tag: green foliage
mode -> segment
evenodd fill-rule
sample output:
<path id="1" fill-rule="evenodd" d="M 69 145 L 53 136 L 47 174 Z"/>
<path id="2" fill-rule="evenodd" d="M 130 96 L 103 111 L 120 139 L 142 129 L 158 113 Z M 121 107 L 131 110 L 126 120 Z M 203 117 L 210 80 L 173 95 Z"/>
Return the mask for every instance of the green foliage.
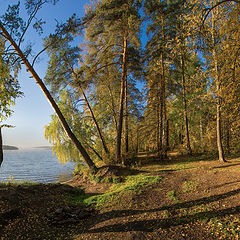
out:
<path id="1" fill-rule="evenodd" d="M 141 190 L 142 187 L 146 187 L 147 186 L 156 184 L 160 182 L 162 178 L 159 176 L 157 176 L 135 175 L 137 176 L 128 176 L 123 183 L 117 183 L 113 184 L 107 192 L 103 194 L 87 197 L 89 196 L 77 195 L 73 196 L 70 200 L 75 203 L 83 203 L 89 205 L 93 204 L 97 207 L 100 207 L 104 205 L 110 205 L 115 203 L 121 196 L 121 195 L 126 194 L 135 193 Z M 113 183 L 113 178 L 112 181 Z"/>
<path id="2" fill-rule="evenodd" d="M 16 78 L 16 75 L 14 78 L 10 73 L 14 70 L 5 62 L 4 57 L 5 44 L 3 39 L 1 37 L 0 39 L 0 123 L 10 117 L 13 112 L 10 107 L 15 104 L 15 99 L 21 96 L 22 96 L 22 92 L 20 91 L 20 87 Z"/>

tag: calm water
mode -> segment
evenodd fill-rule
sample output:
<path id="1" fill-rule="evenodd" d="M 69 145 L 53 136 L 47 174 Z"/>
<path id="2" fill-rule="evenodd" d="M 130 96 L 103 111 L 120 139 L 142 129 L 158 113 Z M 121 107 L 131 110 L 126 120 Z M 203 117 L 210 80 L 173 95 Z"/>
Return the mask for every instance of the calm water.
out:
<path id="1" fill-rule="evenodd" d="M 72 172 L 74 168 L 74 163 L 68 163 L 64 165 L 60 164 L 55 156 L 53 156 L 51 150 L 37 150 L 33 149 L 31 150 L 8 150 L 4 151 L 4 160 L 0 169 L 0 181 L 9 181 L 9 177 L 12 176 L 16 180 L 27 180 L 37 182 L 51 183 L 60 181 L 60 182 L 69 180 L 72 176 Z"/>

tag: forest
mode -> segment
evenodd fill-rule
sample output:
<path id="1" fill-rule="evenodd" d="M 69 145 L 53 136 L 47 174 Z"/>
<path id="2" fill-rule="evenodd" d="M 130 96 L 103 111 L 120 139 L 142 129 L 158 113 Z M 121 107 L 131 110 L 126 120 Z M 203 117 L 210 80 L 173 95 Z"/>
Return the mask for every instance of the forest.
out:
<path id="1" fill-rule="evenodd" d="M 233 1 L 226 1 L 217 4 L 213 1 L 100 1 L 88 7 L 84 18 L 78 19 L 74 15 L 68 24 L 81 25 L 72 31 L 62 35 L 51 35 L 45 42 L 50 59 L 46 75 L 45 82 L 72 130 L 95 164 L 116 164 L 131 165 L 138 153 L 144 152 L 155 153 L 156 158 L 161 161 L 167 158 L 168 152 L 177 149 L 184 153 L 218 153 L 219 161 L 225 162 L 224 154 L 239 153 L 239 82 L 238 78 L 239 64 L 238 28 L 239 4 Z M 75 160 L 81 158 L 59 123 L 58 117 L 54 115 L 50 124 L 46 126 L 45 133 L 60 161 Z M 81 49 L 71 44 L 76 35 L 84 33 L 84 41 L 81 45 Z"/>
<path id="2" fill-rule="evenodd" d="M 240 0 L 97 0 L 87 4 L 83 17 L 73 12 L 66 22 L 57 21 L 50 34 L 46 33 L 44 26 L 47 22 L 37 14 L 50 5 L 56 5 L 63 0 L 23 0 L 9 6 L 0 19 L 0 165 L 4 162 L 2 128 L 14 128 L 7 121 L 14 112 L 12 107 L 18 98 L 23 96 L 19 79 L 21 71 L 26 70 L 31 77 L 27 80 L 36 82 L 54 110 L 51 120 L 45 127 L 45 136 L 60 163 L 75 162 L 74 178 L 66 182 L 16 182 L 11 175 L 8 182 L 0 182 L 0 236 L 1 240 L 24 239 L 74 240 L 87 239 L 138 239 L 207 239 L 240 239 L 240 208 L 239 204 L 240 162 L 240 116 L 239 112 L 240 90 L 240 20 Z M 41 38 L 42 51 L 37 52 L 27 38 L 27 32 L 35 30 Z M 41 78 L 37 66 L 43 59 L 47 66 L 45 77 Z"/>
<path id="3" fill-rule="evenodd" d="M 56 113 L 52 116 L 52 120 L 45 128 L 45 136 L 53 146 L 53 150 L 61 162 L 74 161 L 78 162 L 85 161 L 90 168 L 95 169 L 99 166 L 110 164 L 130 165 L 134 163 L 139 153 L 150 153 L 160 161 L 167 159 L 169 151 L 177 150 L 184 154 L 203 153 L 207 152 L 217 154 L 220 161 L 225 162 L 225 155 L 232 153 L 239 154 L 239 81 L 238 77 L 239 63 L 238 29 L 239 1 L 142 1 L 138 0 L 124 1 L 105 0 L 94 2 L 86 8 L 85 15 L 80 18 L 75 14 L 65 23 L 57 24 L 55 32 L 44 38 L 44 49 L 49 57 L 48 68 L 44 80 L 40 79 L 33 66 L 39 54 L 30 60 L 31 46 L 23 50 L 19 48 L 31 23 L 37 31 L 41 32 L 44 20 L 35 18 L 40 7 L 52 1 L 26 1 L 25 6 L 29 15 L 28 21 L 24 22 L 19 16 L 19 4 L 10 6 L 1 21 L 1 60 L 2 64 L 1 99 L 1 120 L 6 119 L 11 113 L 10 107 L 14 100 L 22 94 L 17 81 L 17 74 L 23 63 L 49 99 Z M 81 35 L 85 39 L 80 43 L 75 41 Z"/>

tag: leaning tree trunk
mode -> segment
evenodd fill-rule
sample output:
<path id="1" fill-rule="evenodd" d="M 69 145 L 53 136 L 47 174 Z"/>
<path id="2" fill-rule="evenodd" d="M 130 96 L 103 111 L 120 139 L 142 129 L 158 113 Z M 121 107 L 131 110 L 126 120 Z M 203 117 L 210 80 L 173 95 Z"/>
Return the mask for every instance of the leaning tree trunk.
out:
<path id="1" fill-rule="evenodd" d="M 97 171 L 97 168 L 86 151 L 85 149 L 76 137 L 70 128 L 68 124 L 61 111 L 43 82 L 38 75 L 35 70 L 29 62 L 19 47 L 16 43 L 12 38 L 8 32 L 4 27 L 0 21 L 0 29 L 5 38 L 7 39 L 15 50 L 18 55 L 27 68 L 27 69 L 40 87 L 43 92 L 49 101 L 54 110 L 58 117 L 64 129 L 69 137 L 75 145 L 78 150 L 81 154 L 83 158 L 88 166 L 92 171 Z"/>
<path id="2" fill-rule="evenodd" d="M 98 123 L 91 106 L 85 93 L 82 87 L 81 86 L 80 84 L 79 87 L 83 95 L 85 101 L 90 112 L 92 117 L 97 130 L 99 136 L 101 140 L 104 150 L 107 155 L 109 154 L 109 151 L 107 147 L 106 143 L 104 139 Z M 67 62 L 71 70 L 73 75 L 74 75 L 76 80 L 78 81 L 78 77 L 73 68 L 67 59 L 66 57 L 65 59 Z"/>
<path id="3" fill-rule="evenodd" d="M 3 148 L 2 135 L 2 130 L 1 132 L 2 128 L 0 126 L 0 168 L 3 161 Z"/>
<path id="4" fill-rule="evenodd" d="M 123 121 L 124 105 L 125 93 L 125 89 L 127 73 L 127 58 L 126 60 L 127 54 L 127 44 L 128 30 L 126 29 L 124 34 L 123 45 L 123 55 L 122 70 L 121 89 L 120 97 L 119 112 L 119 117 L 117 133 L 117 137 L 116 156 L 116 162 L 119 163 L 121 162 L 121 147 L 122 133 Z"/>
<path id="5" fill-rule="evenodd" d="M 85 94 L 84 89 L 83 91 L 82 87 L 80 87 L 86 103 L 90 112 L 94 122 L 99 136 L 101 140 L 104 150 L 106 154 L 109 154 L 109 150 L 107 146 L 101 131 L 98 123 L 95 116 L 91 106 L 90 105 L 86 95 Z"/>

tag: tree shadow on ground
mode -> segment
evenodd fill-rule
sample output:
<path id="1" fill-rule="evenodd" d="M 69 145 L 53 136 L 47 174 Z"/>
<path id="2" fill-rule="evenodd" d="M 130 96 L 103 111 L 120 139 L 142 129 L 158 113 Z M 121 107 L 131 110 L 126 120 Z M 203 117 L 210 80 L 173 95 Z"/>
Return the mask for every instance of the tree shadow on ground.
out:
<path id="1" fill-rule="evenodd" d="M 174 212 L 175 210 L 185 208 L 183 209 L 199 206 L 203 204 L 209 204 L 216 201 L 222 200 L 229 197 L 236 195 L 240 193 L 240 188 L 226 193 L 203 198 L 191 201 L 181 203 L 177 203 L 172 205 L 167 206 L 163 206 L 159 208 L 143 210 L 114 210 L 97 215 L 94 219 L 89 219 L 90 223 L 84 231 L 86 233 L 116 232 L 141 231 L 148 232 L 152 232 L 155 230 L 160 228 L 165 229 L 174 226 L 187 224 L 195 222 L 195 221 L 208 219 L 216 217 L 222 217 L 240 212 L 240 206 L 233 207 L 224 209 L 206 211 L 179 217 L 171 217 L 163 219 L 156 219 L 131 221 L 124 223 L 120 223 L 109 225 L 103 227 L 97 228 L 93 228 L 98 224 L 105 221 L 119 218 L 124 217 L 132 216 L 145 213 L 147 214 L 154 213 L 166 210 L 170 212 Z"/>
<path id="2" fill-rule="evenodd" d="M 212 167 L 212 169 L 221 169 L 231 167 L 240 165 L 240 163 L 235 163 L 227 162 L 228 165 L 224 165 L 220 166 Z"/>
<path id="3" fill-rule="evenodd" d="M 160 164 L 164 166 L 165 165 L 181 164 L 197 162 L 204 161 L 212 161 L 217 160 L 217 155 L 208 153 L 210 154 L 198 154 L 186 155 L 188 154 L 182 155 L 170 156 L 167 158 L 163 160 L 160 160 L 157 156 L 153 156 L 147 157 L 148 156 L 142 157 L 136 157 L 136 160 L 134 161 L 141 162 L 141 165 L 145 166 L 151 165 L 158 165 Z"/>
<path id="4" fill-rule="evenodd" d="M 126 222 L 128 223 L 115 224 L 102 227 L 95 229 L 89 230 L 86 232 L 91 233 L 112 232 L 126 232 L 133 231 L 152 232 L 159 228 L 166 229 L 171 227 L 174 226 L 182 225 L 192 223 L 196 221 L 213 218 L 216 217 L 223 217 L 232 214 L 239 213 L 240 211 L 240 206 L 236 206 L 238 207 L 234 207 L 221 210 L 217 210 L 207 211 L 181 217 L 175 217 L 163 219 L 142 220 L 138 221 Z"/>
<path id="5" fill-rule="evenodd" d="M 222 187 L 227 186 L 225 185 L 230 185 L 238 183 L 240 183 L 240 181 L 231 181 L 233 182 L 229 182 L 222 184 L 211 187 L 212 188 L 216 189 Z"/>

